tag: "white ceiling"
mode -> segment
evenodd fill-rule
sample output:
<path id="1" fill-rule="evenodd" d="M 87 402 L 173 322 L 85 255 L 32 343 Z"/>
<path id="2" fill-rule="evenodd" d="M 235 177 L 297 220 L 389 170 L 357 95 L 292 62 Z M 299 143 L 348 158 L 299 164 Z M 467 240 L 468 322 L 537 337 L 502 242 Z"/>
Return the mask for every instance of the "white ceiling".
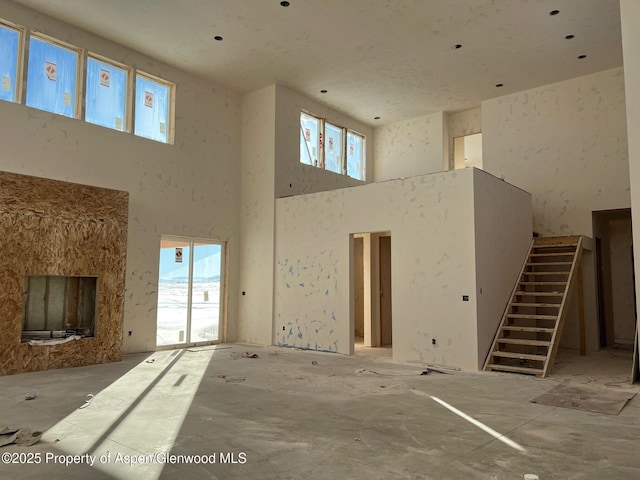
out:
<path id="1" fill-rule="evenodd" d="M 619 0 L 290 0 L 290 6 L 284 9 L 278 0 L 14 0 L 35 9 L 241 93 L 247 93 L 278 82 L 373 126 L 436 112 L 460 110 L 478 106 L 482 100 L 622 65 Z M 557 16 L 548 15 L 554 9 L 561 10 Z M 581 53 L 588 56 L 582 60 L 576 59 Z M 216 34 L 225 40 L 215 41 Z"/>

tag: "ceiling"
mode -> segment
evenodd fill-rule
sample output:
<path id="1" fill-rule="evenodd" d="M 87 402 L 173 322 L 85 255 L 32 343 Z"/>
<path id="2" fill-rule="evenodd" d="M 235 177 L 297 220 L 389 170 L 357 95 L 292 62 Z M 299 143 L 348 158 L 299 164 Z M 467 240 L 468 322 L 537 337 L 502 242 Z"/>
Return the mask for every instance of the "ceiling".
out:
<path id="1" fill-rule="evenodd" d="M 244 94 L 278 82 L 336 109 L 373 126 L 442 111 L 457 111 L 479 106 L 483 100 L 623 65 L 618 0 L 290 0 L 287 8 L 278 0 L 14 0 L 19 3 L 82 28 L 171 65 Z"/>

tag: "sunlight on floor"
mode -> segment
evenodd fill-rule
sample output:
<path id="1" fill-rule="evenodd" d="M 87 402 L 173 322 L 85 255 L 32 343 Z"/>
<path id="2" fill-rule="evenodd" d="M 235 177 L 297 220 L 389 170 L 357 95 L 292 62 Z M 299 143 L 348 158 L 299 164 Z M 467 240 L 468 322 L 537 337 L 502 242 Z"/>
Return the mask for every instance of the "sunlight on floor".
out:
<path id="1" fill-rule="evenodd" d="M 89 405 L 76 410 L 45 433 L 42 440 L 53 443 L 68 455 L 87 455 L 94 458 L 93 466 L 117 479 L 130 479 L 134 474 L 137 479 L 154 480 L 159 477 L 189 408 L 215 350 L 211 349 L 189 349 L 157 352 L 93 397 Z"/>

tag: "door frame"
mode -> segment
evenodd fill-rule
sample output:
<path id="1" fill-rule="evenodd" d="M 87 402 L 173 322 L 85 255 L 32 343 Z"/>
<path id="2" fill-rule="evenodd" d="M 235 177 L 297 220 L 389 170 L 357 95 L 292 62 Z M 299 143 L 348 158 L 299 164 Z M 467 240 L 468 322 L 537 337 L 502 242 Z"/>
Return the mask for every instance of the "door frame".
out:
<path id="1" fill-rule="evenodd" d="M 179 235 L 161 235 L 160 242 L 160 252 L 162 248 L 162 241 L 188 243 L 190 248 L 189 261 L 189 271 L 188 275 L 189 281 L 187 304 L 187 320 L 185 331 L 188 339 L 190 340 L 191 332 L 192 285 L 193 280 L 194 244 L 205 244 L 218 245 L 221 247 L 220 263 L 220 285 L 219 300 L 218 323 L 218 339 L 209 341 L 195 342 L 186 341 L 183 343 L 179 343 L 167 345 L 157 345 L 157 337 L 155 348 L 157 351 L 208 345 L 212 345 L 225 342 L 227 330 L 227 272 L 228 246 L 226 241 L 212 238 L 181 236 Z M 156 302 L 156 336 L 158 327 L 157 316 L 157 307 L 159 294 L 157 295 Z M 160 258 L 158 258 L 158 267 L 160 264 Z M 160 273 L 158 270 L 158 285 Z"/>

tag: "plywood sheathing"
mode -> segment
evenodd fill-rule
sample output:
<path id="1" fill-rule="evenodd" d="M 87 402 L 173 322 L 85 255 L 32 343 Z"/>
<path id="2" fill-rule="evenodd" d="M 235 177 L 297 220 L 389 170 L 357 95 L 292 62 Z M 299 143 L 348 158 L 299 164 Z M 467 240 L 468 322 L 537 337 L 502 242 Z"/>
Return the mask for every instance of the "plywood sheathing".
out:
<path id="1" fill-rule="evenodd" d="M 0 327 L 3 333 L 0 337 L 0 371 L 2 375 L 64 367 L 87 365 L 120 360 L 121 356 L 128 207 L 128 193 L 119 191 L 4 172 L 0 172 L 0 237 L 4 246 L 0 261 Z M 97 276 L 98 282 L 95 337 L 49 346 L 34 346 L 21 343 L 22 321 L 22 305 L 24 278 L 29 275 Z"/>

